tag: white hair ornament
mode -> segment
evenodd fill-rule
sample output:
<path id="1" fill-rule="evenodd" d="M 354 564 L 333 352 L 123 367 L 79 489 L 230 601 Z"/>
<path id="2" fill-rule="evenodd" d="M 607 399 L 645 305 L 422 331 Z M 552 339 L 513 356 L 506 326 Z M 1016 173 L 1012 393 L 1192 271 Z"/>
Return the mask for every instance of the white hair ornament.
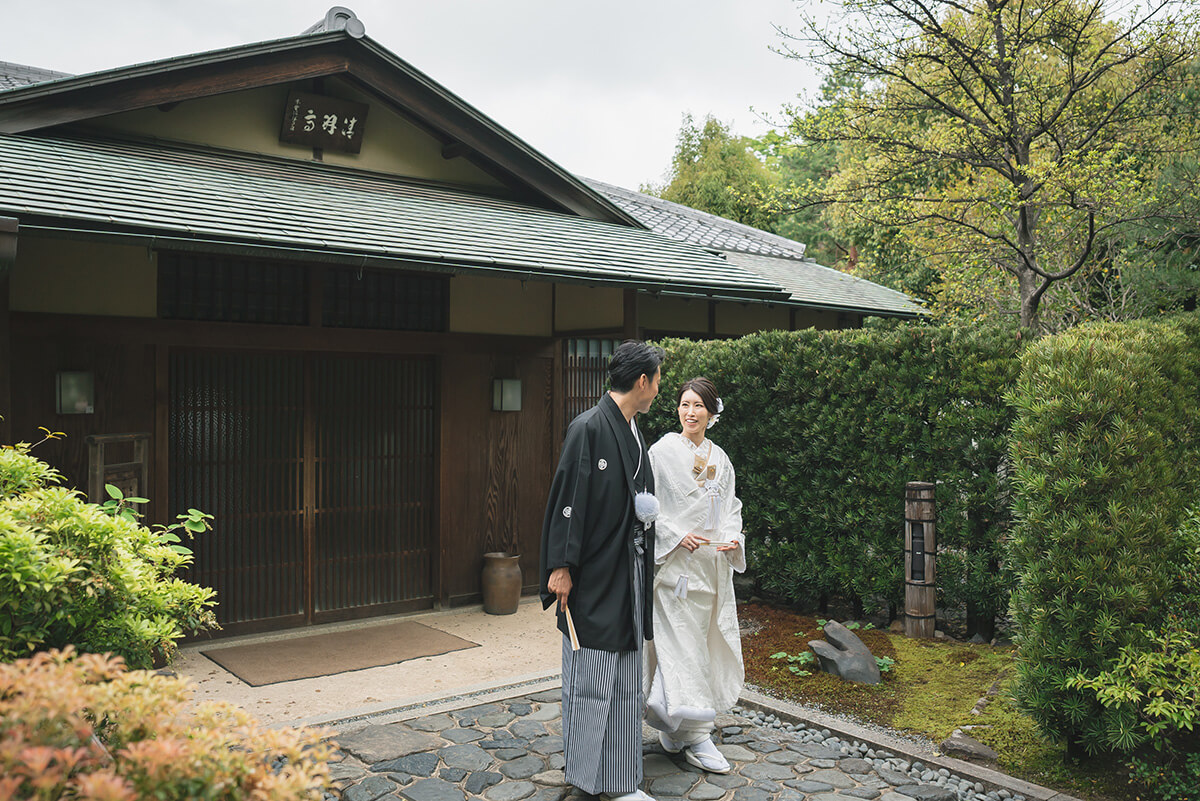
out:
<path id="1" fill-rule="evenodd" d="M 717 413 L 712 415 L 709 420 L 706 427 L 710 429 L 718 422 L 720 415 L 724 410 L 723 400 L 719 397 L 717 399 Z"/>

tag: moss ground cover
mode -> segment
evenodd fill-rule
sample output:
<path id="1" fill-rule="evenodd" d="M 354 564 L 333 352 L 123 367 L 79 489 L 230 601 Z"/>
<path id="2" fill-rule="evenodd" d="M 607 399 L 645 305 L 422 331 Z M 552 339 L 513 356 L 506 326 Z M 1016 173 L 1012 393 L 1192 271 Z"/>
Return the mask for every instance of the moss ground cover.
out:
<path id="1" fill-rule="evenodd" d="M 772 657 L 781 653 L 798 655 L 808 650 L 807 641 L 823 638 L 817 616 L 759 603 L 739 604 L 747 682 L 768 695 L 940 741 L 961 725 L 988 726 L 972 730 L 971 734 L 1000 753 L 996 767 L 1008 774 L 1095 801 L 1136 801 L 1137 797 L 1128 787 L 1121 765 L 1074 765 L 1066 761 L 1065 749 L 1041 738 L 1033 721 L 1017 712 L 1006 693 L 1013 675 L 1013 649 L 938 640 L 916 640 L 877 629 L 854 631 L 876 656 L 895 660 L 879 685 L 871 686 L 846 682 L 803 664 L 799 675 L 788 668 L 796 662 Z M 994 686 L 997 690 L 982 715 L 972 715 L 971 710 Z"/>

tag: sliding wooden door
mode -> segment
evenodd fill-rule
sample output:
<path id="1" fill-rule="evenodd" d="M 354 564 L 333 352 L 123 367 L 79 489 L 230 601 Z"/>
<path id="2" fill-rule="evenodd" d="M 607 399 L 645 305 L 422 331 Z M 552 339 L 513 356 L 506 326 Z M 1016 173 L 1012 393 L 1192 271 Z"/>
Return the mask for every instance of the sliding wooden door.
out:
<path id="1" fill-rule="evenodd" d="M 218 590 L 218 621 L 232 630 L 301 624 L 429 606 L 433 598 L 434 487 L 437 413 L 435 363 L 427 358 L 175 350 L 170 359 L 170 505 L 173 514 L 192 506 L 215 515 L 214 530 L 194 540 L 195 563 L 187 578 Z"/>

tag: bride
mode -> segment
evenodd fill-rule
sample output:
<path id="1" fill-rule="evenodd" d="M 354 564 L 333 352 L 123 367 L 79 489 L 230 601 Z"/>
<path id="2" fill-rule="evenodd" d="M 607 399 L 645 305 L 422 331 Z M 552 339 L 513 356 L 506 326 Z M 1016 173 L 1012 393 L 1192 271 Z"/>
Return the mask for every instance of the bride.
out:
<path id="1" fill-rule="evenodd" d="M 746 566 L 740 501 L 735 495 L 735 472 L 725 452 L 705 436 L 724 409 L 713 382 L 700 376 L 684 383 L 677 396 L 681 432 L 668 434 L 649 449 L 661 509 L 656 521 L 654 597 L 654 640 L 647 643 L 645 671 L 648 724 L 659 730 L 662 747 L 672 754 L 684 750 L 686 759 L 693 765 L 714 773 L 729 773 L 730 765 L 711 740 L 715 717 L 735 705 L 743 685 L 744 672 L 733 586 L 733 571 L 743 572 Z"/>

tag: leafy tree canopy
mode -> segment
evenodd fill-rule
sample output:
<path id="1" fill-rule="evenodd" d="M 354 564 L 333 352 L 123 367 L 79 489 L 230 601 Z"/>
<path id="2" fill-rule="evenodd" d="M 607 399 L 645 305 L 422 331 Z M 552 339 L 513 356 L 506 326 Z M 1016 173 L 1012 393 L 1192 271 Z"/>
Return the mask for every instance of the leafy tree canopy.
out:
<path id="1" fill-rule="evenodd" d="M 777 179 L 751 147 L 752 140 L 734 135 L 726 124 L 709 115 L 698 128 L 690 114 L 684 116 L 666 185 L 659 187 L 643 185 L 639 191 L 768 231 L 773 215 L 757 200 Z"/>
<path id="2" fill-rule="evenodd" d="M 846 0 L 843 19 L 830 21 L 805 16 L 803 33 L 785 38 L 785 54 L 811 60 L 841 77 L 835 100 L 817 113 L 791 113 L 789 136 L 808 147 L 836 146 L 837 170 L 827 180 L 798 184 L 776 194 L 768 208 L 773 214 L 819 207 L 844 230 L 902 231 L 899 261 L 917 253 L 939 278 L 928 286 L 941 309 L 1014 313 L 1024 326 L 1038 328 L 1043 301 L 1051 298 L 1055 318 L 1050 327 L 1087 313 L 1087 304 L 1110 309 L 1128 305 L 1138 267 L 1164 262 L 1163 249 L 1176 250 L 1194 228 L 1200 134 L 1196 114 L 1196 11 L 1187 0 L 1151 0 L 1146 5 L 1098 0 Z"/>

